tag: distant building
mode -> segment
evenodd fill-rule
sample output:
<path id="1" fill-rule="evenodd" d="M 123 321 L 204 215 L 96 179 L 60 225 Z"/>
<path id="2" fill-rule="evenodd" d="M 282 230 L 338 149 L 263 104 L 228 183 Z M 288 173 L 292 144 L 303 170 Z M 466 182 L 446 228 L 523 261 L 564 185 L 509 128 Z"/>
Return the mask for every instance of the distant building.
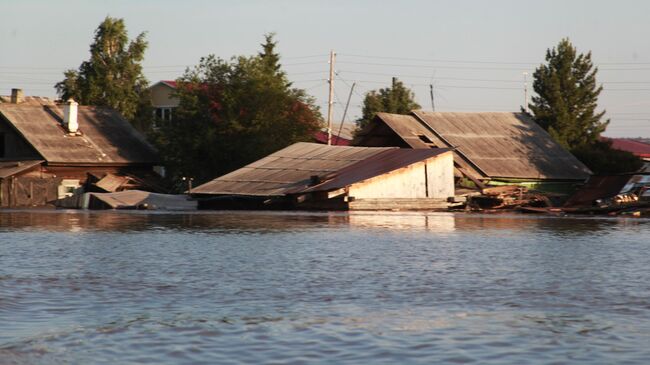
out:
<path id="1" fill-rule="evenodd" d="M 356 126 L 348 123 L 344 123 L 341 125 L 337 125 L 332 128 L 331 145 L 349 146 L 351 143 L 355 132 Z M 323 144 L 327 144 L 328 136 L 326 129 L 322 129 L 314 134 L 313 138 L 313 142 Z"/>
<path id="2" fill-rule="evenodd" d="M 156 119 L 163 121 L 170 121 L 173 119 L 174 109 L 178 107 L 179 103 L 178 98 L 174 94 L 177 88 L 177 84 L 176 81 L 162 80 L 151 86 L 149 89 L 151 97 L 151 103 L 154 110 L 154 115 Z"/>
<path id="3" fill-rule="evenodd" d="M 641 139 L 621 138 L 602 138 L 605 140 L 611 141 L 612 147 L 616 149 L 625 151 L 630 152 L 637 156 L 645 161 L 643 171 L 650 172 L 650 141 L 645 140 Z"/>
<path id="4" fill-rule="evenodd" d="M 73 101 L 60 105 L 46 98 L 24 97 L 21 90 L 13 89 L 11 97 L 0 97 L 0 207 L 29 206 L 40 206 L 80 191 L 91 186 L 98 191 L 113 191 L 134 188 L 145 188 L 158 177 L 153 168 L 160 164 L 156 150 L 114 109 L 76 105 Z"/>
<path id="5" fill-rule="evenodd" d="M 351 144 L 351 138 L 346 138 L 341 136 L 331 135 L 331 145 L 348 146 Z M 328 140 L 328 135 L 326 131 L 319 131 L 314 134 L 313 141 L 320 144 L 327 144 Z"/>
<path id="6" fill-rule="evenodd" d="M 455 175 L 459 178 L 467 178 L 478 184 L 521 184 L 540 189 L 561 191 L 577 182 L 583 182 L 591 175 L 591 171 L 571 154 L 558 145 L 548 134 L 531 119 L 522 113 L 492 112 L 468 113 L 414 111 L 407 115 L 380 113 L 362 130 L 357 134 L 353 142 L 353 146 L 390 146 L 419 149 L 448 148 L 454 150 Z"/>
<path id="7" fill-rule="evenodd" d="M 297 143 L 237 170 L 192 189 L 191 194 L 201 200 L 199 207 L 221 209 L 245 208 L 278 209 L 296 208 L 301 209 L 423 209 L 446 208 L 446 200 L 454 195 L 453 168 L 453 154 L 448 149 L 424 150 L 402 149 L 391 147 L 375 148 L 332 146 L 305 142 Z"/>

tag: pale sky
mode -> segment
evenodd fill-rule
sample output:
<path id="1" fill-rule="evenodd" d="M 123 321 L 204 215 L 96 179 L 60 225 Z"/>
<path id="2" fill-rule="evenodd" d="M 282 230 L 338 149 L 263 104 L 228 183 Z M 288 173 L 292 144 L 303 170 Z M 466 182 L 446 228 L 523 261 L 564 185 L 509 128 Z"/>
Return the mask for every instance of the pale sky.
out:
<path id="1" fill-rule="evenodd" d="M 393 75 L 415 91 L 418 103 L 425 109 L 432 109 L 428 84 L 434 84 L 436 111 L 518 111 L 524 100 L 524 72 L 528 72 L 529 88 L 532 92 L 531 76 L 536 66 L 543 62 L 546 49 L 554 46 L 564 37 L 569 37 L 580 53 L 592 51 L 594 63 L 599 67 L 598 80 L 605 86 L 599 103 L 612 121 L 606 135 L 617 137 L 650 136 L 650 1 L 590 1 L 584 0 L 542 1 L 511 0 L 457 1 L 363 1 L 343 0 L 317 1 L 247 0 L 232 1 L 168 0 L 64 1 L 0 0 L 0 94 L 8 94 L 12 87 L 24 88 L 26 95 L 56 96 L 52 85 L 61 80 L 64 69 L 77 67 L 90 56 L 88 51 L 95 29 L 106 16 L 124 18 L 131 38 L 146 30 L 149 44 L 144 64 L 145 74 L 151 83 L 180 76 L 186 66 L 196 65 L 201 57 L 212 54 L 222 58 L 256 53 L 265 33 L 276 32 L 283 65 L 294 85 L 314 96 L 324 116 L 327 108 L 328 52 L 333 49 L 337 54 L 335 86 L 335 121 L 340 122 L 351 85 L 356 83 L 346 121 L 359 118 L 363 94 L 370 90 L 389 86 Z"/>

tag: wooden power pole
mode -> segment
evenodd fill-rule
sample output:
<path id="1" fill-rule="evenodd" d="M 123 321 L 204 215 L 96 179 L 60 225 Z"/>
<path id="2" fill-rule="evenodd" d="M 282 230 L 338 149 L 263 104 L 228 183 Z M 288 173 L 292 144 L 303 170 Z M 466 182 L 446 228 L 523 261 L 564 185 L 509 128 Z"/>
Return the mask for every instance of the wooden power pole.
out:
<path id="1" fill-rule="evenodd" d="M 330 54 L 330 58 L 329 65 L 330 63 L 329 78 L 329 92 L 328 107 L 327 130 L 327 144 L 331 146 L 332 132 L 333 106 L 334 90 L 334 74 L 335 54 L 333 50 L 331 50 Z"/>

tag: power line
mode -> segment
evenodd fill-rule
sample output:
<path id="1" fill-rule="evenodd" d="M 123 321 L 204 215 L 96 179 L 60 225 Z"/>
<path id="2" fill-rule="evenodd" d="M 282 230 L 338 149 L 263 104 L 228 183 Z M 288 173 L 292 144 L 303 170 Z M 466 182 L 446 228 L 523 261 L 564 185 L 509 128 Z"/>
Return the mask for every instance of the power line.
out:
<path id="1" fill-rule="evenodd" d="M 514 68 L 507 68 L 481 67 L 475 66 L 471 67 L 455 66 L 426 65 L 418 65 L 396 64 L 381 63 L 367 62 L 359 62 L 341 61 L 340 64 L 348 64 L 370 66 L 385 66 L 392 67 L 415 68 L 440 69 L 450 69 L 473 70 L 503 70 L 507 71 L 512 70 L 529 70 L 529 68 L 516 67 Z"/>
<path id="2" fill-rule="evenodd" d="M 398 57 L 384 56 L 366 55 L 341 53 L 341 56 L 361 58 L 375 59 L 398 60 L 421 62 L 446 63 L 467 64 L 492 64 L 515 65 L 537 65 L 542 64 L 539 62 L 518 62 L 502 61 L 480 60 L 470 60 L 448 59 L 424 59 L 418 58 Z M 650 62 L 598 62 L 597 65 L 650 65 Z"/>

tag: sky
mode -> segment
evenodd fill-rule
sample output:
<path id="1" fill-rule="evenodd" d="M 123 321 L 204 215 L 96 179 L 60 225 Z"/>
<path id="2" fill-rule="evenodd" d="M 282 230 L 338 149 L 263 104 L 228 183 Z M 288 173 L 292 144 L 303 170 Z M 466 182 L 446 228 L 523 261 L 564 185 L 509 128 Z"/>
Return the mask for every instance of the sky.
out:
<path id="1" fill-rule="evenodd" d="M 336 0 L 324 1 L 255 0 L 221 1 L 193 0 L 57 0 L 0 0 L 0 94 L 8 95 L 11 88 L 22 88 L 26 95 L 56 96 L 53 85 L 62 79 L 63 70 L 78 68 L 81 62 L 89 58 L 89 48 L 95 29 L 106 16 L 124 18 L 131 39 L 144 31 L 149 44 L 143 65 L 149 83 L 178 78 L 186 68 L 197 64 L 202 56 L 213 55 L 226 59 L 239 55 L 252 55 L 259 51 L 265 33 L 275 32 L 283 66 L 293 84 L 315 97 L 323 115 L 327 114 L 329 51 L 336 52 L 334 114 L 335 126 L 342 121 L 349 94 L 350 104 L 345 120 L 348 124 L 360 117 L 363 97 L 370 90 L 388 87 L 395 76 L 413 90 L 422 109 L 432 110 L 429 86 L 433 84 L 435 111 L 519 111 L 525 100 L 525 78 L 531 95 L 533 71 L 542 63 L 547 49 L 553 47 L 564 37 L 568 37 L 581 54 L 591 51 L 594 63 L 599 69 L 597 79 L 604 87 L 598 103 L 611 122 L 605 134 L 614 137 L 650 137 L 650 1 L 551 0 L 429 1 Z"/>

